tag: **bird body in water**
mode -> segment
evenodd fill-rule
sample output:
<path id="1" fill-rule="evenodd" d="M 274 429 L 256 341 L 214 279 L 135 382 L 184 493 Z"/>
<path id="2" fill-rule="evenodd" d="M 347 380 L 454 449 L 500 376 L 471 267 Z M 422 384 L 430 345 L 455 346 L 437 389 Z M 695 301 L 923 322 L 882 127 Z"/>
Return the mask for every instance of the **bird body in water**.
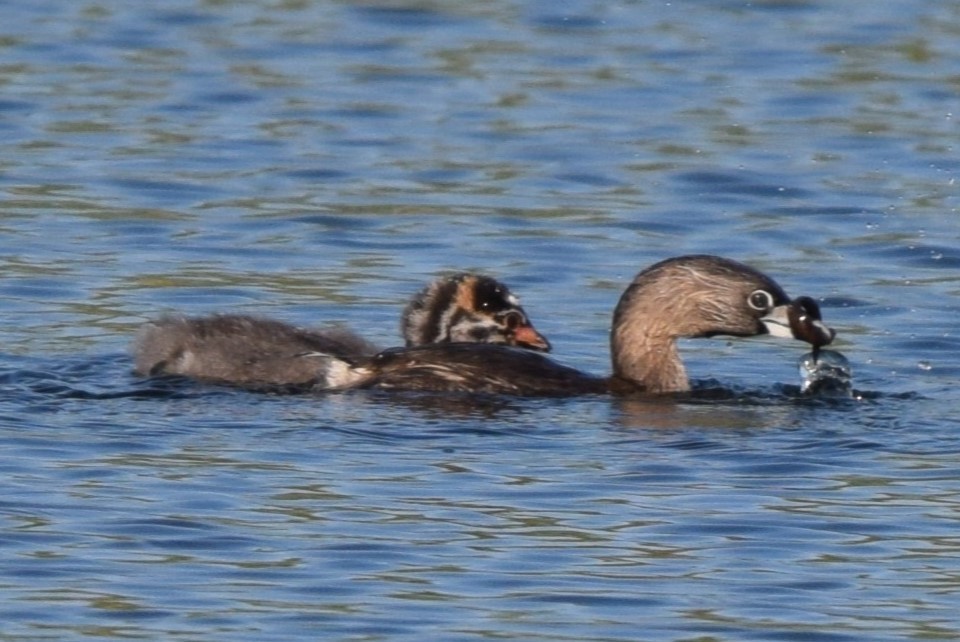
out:
<path id="1" fill-rule="evenodd" d="M 253 389 L 280 390 L 323 389 L 337 386 L 327 373 L 378 354 L 378 348 L 350 330 L 338 327 L 309 329 L 274 320 L 245 315 L 217 314 L 203 317 L 167 316 L 145 324 L 134 343 L 135 372 L 145 376 L 176 375 Z M 497 343 L 531 350 L 548 351 L 551 345 L 531 324 L 517 297 L 501 282 L 484 275 L 461 273 L 439 279 L 421 290 L 406 307 L 401 320 L 401 329 L 406 346 L 462 342 Z"/>
<path id="2" fill-rule="evenodd" d="M 705 255 L 689 255 L 664 260 L 639 272 L 623 294 L 614 311 L 610 338 L 612 374 L 601 378 L 557 363 L 543 355 L 504 346 L 454 343 L 391 349 L 357 361 L 331 361 L 328 378 L 330 389 L 381 389 L 476 392 L 518 395 L 569 395 L 612 392 L 657 394 L 687 391 L 691 387 L 678 350 L 677 339 L 724 335 L 745 337 L 767 334 L 772 336 L 802 340 L 818 348 L 831 342 L 836 333 L 822 322 L 818 304 L 808 296 L 791 300 L 775 281 L 753 268 L 727 258 Z"/>

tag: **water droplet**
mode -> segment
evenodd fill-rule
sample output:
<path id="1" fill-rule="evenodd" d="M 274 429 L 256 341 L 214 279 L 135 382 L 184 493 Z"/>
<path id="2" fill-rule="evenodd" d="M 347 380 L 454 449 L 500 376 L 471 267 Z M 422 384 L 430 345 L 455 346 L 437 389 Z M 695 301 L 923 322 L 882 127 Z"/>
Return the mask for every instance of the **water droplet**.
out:
<path id="1" fill-rule="evenodd" d="M 921 370 L 928 371 L 932 370 L 933 366 L 930 362 L 925 360 L 920 360 L 917 365 Z"/>
<path id="2" fill-rule="evenodd" d="M 803 381 L 801 389 L 804 394 L 824 396 L 850 396 L 852 374 L 851 367 L 848 361 L 841 353 L 831 350 L 821 350 L 816 358 L 812 352 L 803 356 L 798 364 L 801 377 Z"/>

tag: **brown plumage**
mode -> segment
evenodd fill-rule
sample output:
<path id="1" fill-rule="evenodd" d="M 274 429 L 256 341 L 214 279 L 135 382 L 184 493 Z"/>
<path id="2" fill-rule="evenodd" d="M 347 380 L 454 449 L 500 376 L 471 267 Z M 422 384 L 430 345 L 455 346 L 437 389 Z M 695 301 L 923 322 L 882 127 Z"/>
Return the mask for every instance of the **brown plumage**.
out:
<path id="1" fill-rule="evenodd" d="M 368 388 L 479 392 L 524 395 L 568 395 L 589 393 L 639 391 L 656 394 L 689 390 L 689 382 L 675 342 L 681 338 L 721 335 L 750 336 L 762 334 L 799 339 L 818 347 L 830 343 L 835 333 L 822 322 L 816 301 L 805 296 L 792 301 L 773 279 L 741 263 L 715 256 L 695 255 L 667 259 L 640 272 L 623 294 L 615 310 L 611 335 L 612 377 L 596 377 L 559 364 L 541 355 L 494 345 L 448 344 L 387 350 L 371 358 L 339 369 L 330 381 L 335 389 Z"/>
<path id="2" fill-rule="evenodd" d="M 257 389 L 295 389 L 332 387 L 338 372 L 377 353 L 377 348 L 356 334 L 344 328 L 305 329 L 278 321 L 243 315 L 220 314 L 204 317 L 167 316 L 144 325 L 134 343 L 135 372 L 142 375 L 177 375 Z M 550 343 L 534 329 L 518 300 L 505 285 L 489 277 L 473 274 L 458 274 L 437 280 L 416 295 L 404 312 L 401 327 L 407 346 L 416 346 L 424 343 L 475 342 L 494 343 L 535 350 L 549 350 Z"/>

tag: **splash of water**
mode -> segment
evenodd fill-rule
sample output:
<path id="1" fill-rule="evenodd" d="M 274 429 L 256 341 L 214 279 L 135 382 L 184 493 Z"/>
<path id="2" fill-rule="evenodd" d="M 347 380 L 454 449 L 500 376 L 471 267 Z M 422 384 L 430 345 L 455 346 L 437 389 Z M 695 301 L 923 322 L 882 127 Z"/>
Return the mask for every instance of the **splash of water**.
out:
<path id="1" fill-rule="evenodd" d="M 829 350 L 820 350 L 805 355 L 799 360 L 798 367 L 803 383 L 801 388 L 802 394 L 819 396 L 848 397 L 852 396 L 852 369 L 846 357 L 837 351 Z"/>

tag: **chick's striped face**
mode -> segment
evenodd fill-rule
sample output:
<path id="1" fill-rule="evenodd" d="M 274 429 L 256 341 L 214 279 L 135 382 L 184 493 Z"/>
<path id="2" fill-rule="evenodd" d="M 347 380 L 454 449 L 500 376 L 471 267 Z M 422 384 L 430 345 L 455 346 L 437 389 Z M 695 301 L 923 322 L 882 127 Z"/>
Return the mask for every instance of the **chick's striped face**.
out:
<path id="1" fill-rule="evenodd" d="M 454 305 L 450 312 L 448 337 L 451 342 L 497 343 L 542 351 L 550 351 L 550 345 L 546 338 L 534 329 L 516 296 L 504 285 L 489 277 L 466 275 L 459 280 Z"/>

